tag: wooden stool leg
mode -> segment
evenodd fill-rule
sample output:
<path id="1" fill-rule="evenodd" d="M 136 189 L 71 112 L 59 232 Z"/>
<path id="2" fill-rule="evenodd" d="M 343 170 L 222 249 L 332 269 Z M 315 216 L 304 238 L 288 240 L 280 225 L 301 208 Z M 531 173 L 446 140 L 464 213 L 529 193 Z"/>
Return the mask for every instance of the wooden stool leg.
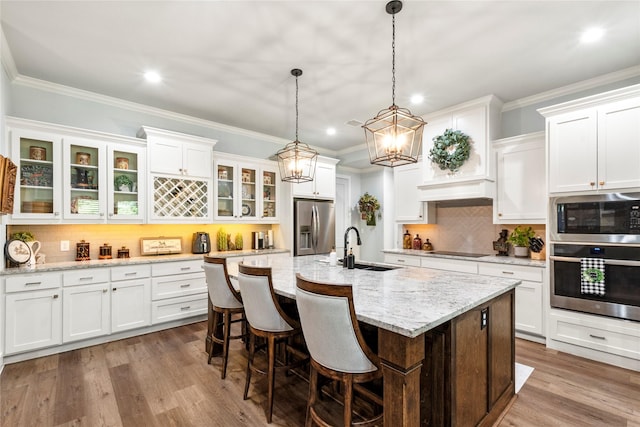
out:
<path id="1" fill-rule="evenodd" d="M 255 343 L 255 335 L 249 331 L 249 352 L 247 366 L 246 377 L 245 388 L 243 398 L 245 400 L 247 399 L 251 376 L 253 359 L 254 355 L 255 347 L 254 349 Z"/>
<path id="2" fill-rule="evenodd" d="M 268 381 L 268 405 L 267 422 L 270 423 L 272 422 L 272 417 L 273 403 L 274 393 L 275 371 L 275 340 L 274 336 L 270 335 L 268 337 L 268 369 L 267 373 Z"/>
<path id="3" fill-rule="evenodd" d="M 344 379 L 343 383 L 344 385 L 344 426 L 352 426 L 352 414 L 353 392 L 353 378 L 348 374 Z"/>
<path id="4" fill-rule="evenodd" d="M 219 317 L 220 313 L 212 310 L 213 314 L 212 319 L 213 317 L 213 320 L 211 326 L 211 337 L 215 336 L 215 335 L 219 321 Z M 214 346 L 215 348 L 215 344 L 212 339 L 211 344 L 209 348 L 208 361 L 207 363 L 210 364 L 215 351 Z"/>
<path id="5" fill-rule="evenodd" d="M 223 344 L 223 363 L 221 375 L 221 379 L 225 379 L 228 360 L 229 345 L 231 322 L 231 313 L 227 310 L 223 315 L 224 321 Z"/>
<path id="6" fill-rule="evenodd" d="M 318 373 L 316 369 L 311 364 L 310 368 L 309 387 L 309 395 L 307 407 L 305 427 L 311 427 L 313 423 L 311 414 L 311 410 L 314 406 L 316 402 L 317 398 L 318 390 Z"/>

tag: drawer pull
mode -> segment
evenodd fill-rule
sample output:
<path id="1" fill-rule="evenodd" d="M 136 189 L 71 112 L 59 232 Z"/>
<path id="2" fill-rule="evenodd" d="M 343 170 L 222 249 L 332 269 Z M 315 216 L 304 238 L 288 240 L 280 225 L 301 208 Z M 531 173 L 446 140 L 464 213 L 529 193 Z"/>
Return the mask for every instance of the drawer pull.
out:
<path id="1" fill-rule="evenodd" d="M 117 288 L 112 288 L 112 290 L 113 292 L 117 291 Z"/>
<path id="2" fill-rule="evenodd" d="M 108 288 L 104 288 L 106 289 L 103 289 L 103 293 L 107 293 L 108 292 Z"/>
<path id="3" fill-rule="evenodd" d="M 184 284 L 180 285 L 180 288 L 185 288 L 190 287 L 190 284 Z"/>
<path id="4" fill-rule="evenodd" d="M 188 310 L 192 307 L 188 306 L 185 306 L 187 307 L 181 307 L 181 310 L 184 311 Z"/>
<path id="5" fill-rule="evenodd" d="M 58 294 L 54 294 L 52 297 L 54 299 L 56 299 L 60 296 Z"/>
<path id="6" fill-rule="evenodd" d="M 594 334 L 589 334 L 590 337 L 596 339 L 602 340 L 606 340 L 606 338 L 602 336 L 592 335 Z"/>
<path id="7" fill-rule="evenodd" d="M 137 275 L 137 272 L 129 272 L 124 274 L 126 275 L 124 276 L 130 276 Z"/>
<path id="8" fill-rule="evenodd" d="M 401 262 L 403 263 L 406 261 L 403 259 L 397 259 L 397 262 Z"/>
<path id="9" fill-rule="evenodd" d="M 181 270 L 182 271 L 190 270 L 192 268 L 190 267 L 182 267 Z"/>
<path id="10" fill-rule="evenodd" d="M 29 282 L 25 283 L 25 286 L 39 285 L 43 282 L 39 281 L 37 282 Z"/>
<path id="11" fill-rule="evenodd" d="M 93 276 L 88 276 L 90 277 L 80 277 L 79 280 L 92 280 L 93 278 Z"/>
<path id="12" fill-rule="evenodd" d="M 511 271 L 502 271 L 502 275 L 503 274 L 513 275 L 515 273 Z"/>

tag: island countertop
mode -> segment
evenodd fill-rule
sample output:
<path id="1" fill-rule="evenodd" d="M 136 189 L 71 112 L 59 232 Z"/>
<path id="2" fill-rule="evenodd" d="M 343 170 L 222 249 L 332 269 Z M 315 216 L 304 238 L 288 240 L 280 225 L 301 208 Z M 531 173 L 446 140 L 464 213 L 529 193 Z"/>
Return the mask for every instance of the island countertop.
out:
<path id="1" fill-rule="evenodd" d="M 272 276 L 275 293 L 295 300 L 296 272 L 310 280 L 340 284 L 351 284 L 353 288 L 355 312 L 359 320 L 374 326 L 411 338 L 416 337 L 516 287 L 521 282 L 517 280 L 413 267 L 401 267 L 388 271 L 350 270 L 339 266 L 329 266 L 326 256 L 305 256 L 303 257 L 274 258 L 267 263 L 272 269 Z M 238 268 L 237 263 L 230 258 L 228 268 L 230 276 L 237 276 Z"/>

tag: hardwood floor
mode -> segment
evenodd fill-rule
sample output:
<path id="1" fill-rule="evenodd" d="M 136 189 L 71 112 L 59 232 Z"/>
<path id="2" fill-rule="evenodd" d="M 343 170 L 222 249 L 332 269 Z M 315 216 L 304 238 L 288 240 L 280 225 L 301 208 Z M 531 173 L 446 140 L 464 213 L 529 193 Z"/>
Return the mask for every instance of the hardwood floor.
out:
<path id="1" fill-rule="evenodd" d="M 206 322 L 173 329 L 6 366 L 0 378 L 1 426 L 253 426 L 266 425 L 264 406 L 267 381 L 257 376 L 252 383 L 247 402 L 242 400 L 247 355 L 239 341 L 232 343 L 227 379 L 220 380 L 220 359 L 215 357 L 209 366 L 204 347 Z M 499 426 L 611 426 L 640 427 L 640 373 L 617 368 L 547 349 L 539 344 L 518 340 L 516 346 L 517 361 L 536 368 Z M 277 378 L 272 426 L 303 426 L 308 385 L 298 377 L 281 375 Z"/>

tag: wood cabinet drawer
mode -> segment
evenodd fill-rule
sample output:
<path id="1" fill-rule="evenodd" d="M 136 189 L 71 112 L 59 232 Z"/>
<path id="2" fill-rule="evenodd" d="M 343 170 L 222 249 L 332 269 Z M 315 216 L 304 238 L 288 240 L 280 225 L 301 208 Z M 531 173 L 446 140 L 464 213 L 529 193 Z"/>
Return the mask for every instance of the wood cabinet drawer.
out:
<path id="1" fill-rule="evenodd" d="M 150 265 L 134 265 L 130 266 L 111 267 L 111 281 L 117 281 L 130 280 L 150 277 L 151 273 Z"/>
<path id="2" fill-rule="evenodd" d="M 63 286 L 73 286 L 91 284 L 109 282 L 110 280 L 110 272 L 108 268 L 103 268 L 99 269 L 83 269 L 63 272 Z"/>
<path id="3" fill-rule="evenodd" d="M 405 255 L 389 254 L 384 254 L 384 262 L 392 264 L 410 266 L 420 267 L 420 257 L 416 256 Z"/>
<path id="4" fill-rule="evenodd" d="M 12 277 L 5 278 L 6 290 L 7 293 L 36 290 L 57 288 L 61 286 L 62 282 L 60 273 L 48 273 L 46 274 L 38 274 L 20 275 Z"/>
<path id="5" fill-rule="evenodd" d="M 522 280 L 538 282 L 542 282 L 544 268 L 499 264 L 479 263 L 478 273 L 482 275 L 488 275 L 498 277 L 505 277 Z"/>
<path id="6" fill-rule="evenodd" d="M 154 324 L 201 315 L 207 314 L 207 294 L 198 294 L 195 295 L 152 302 L 152 324 Z"/>
<path id="7" fill-rule="evenodd" d="M 152 300 L 164 299 L 178 297 L 200 293 L 207 292 L 206 278 L 204 277 L 204 273 L 192 273 L 178 276 L 172 276 L 152 278 Z"/>
<path id="8" fill-rule="evenodd" d="M 626 357 L 640 361 L 640 331 L 634 322 L 629 322 L 626 328 L 627 322 L 614 325 L 606 321 L 590 320 L 581 317 L 565 316 L 554 313 L 550 315 L 549 338 L 559 341 L 591 349 Z"/>
<path id="9" fill-rule="evenodd" d="M 178 262 L 165 262 L 156 264 L 152 264 L 151 268 L 152 276 L 164 276 L 200 272 L 204 277 L 204 272 L 202 268 L 204 262 L 203 258 L 198 260 L 194 260 Z"/>
<path id="10" fill-rule="evenodd" d="M 444 258 L 431 258 L 424 257 L 421 261 L 421 267 L 428 268 L 450 271 L 467 273 L 478 274 L 478 263 L 476 262 Z"/>

